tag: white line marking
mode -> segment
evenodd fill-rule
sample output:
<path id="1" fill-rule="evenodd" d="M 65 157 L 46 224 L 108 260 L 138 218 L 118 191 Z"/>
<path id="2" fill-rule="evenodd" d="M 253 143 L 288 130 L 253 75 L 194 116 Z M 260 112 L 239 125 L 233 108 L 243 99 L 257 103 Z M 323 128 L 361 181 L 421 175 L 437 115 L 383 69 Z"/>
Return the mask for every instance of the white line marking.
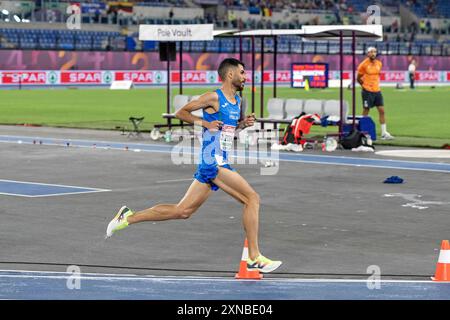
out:
<path id="1" fill-rule="evenodd" d="M 54 194 L 36 195 L 31 196 L 31 195 L 18 194 L 6 193 L 0 193 L 0 195 L 4 195 L 20 197 L 31 198 L 38 198 L 56 196 L 61 196 L 78 194 L 95 193 L 112 191 L 110 190 L 98 190 L 94 191 L 85 191 L 65 193 Z"/>
<path id="2" fill-rule="evenodd" d="M 52 184 L 35 182 L 19 181 L 14 180 L 0 179 L 0 182 L 4 181 L 5 182 L 11 182 L 23 184 L 43 185 L 48 186 L 67 187 L 71 188 L 80 189 L 86 189 L 102 191 L 111 191 L 109 190 L 96 188 L 86 187 L 75 186 L 67 185 Z"/>
<path id="3" fill-rule="evenodd" d="M 359 157 L 354 157 L 339 155 L 332 155 L 310 154 L 301 154 L 301 156 L 306 157 L 317 157 L 326 159 L 331 157 L 338 158 L 353 160 L 377 160 L 381 161 L 402 162 L 407 162 L 421 164 L 441 164 L 446 165 L 449 163 L 441 162 L 431 162 L 433 163 L 422 161 L 412 161 L 392 159 L 375 158 Z M 49 137 L 50 138 L 36 138 L 29 136 L 16 136 L 0 135 L 0 140 L 2 136 L 4 137 L 14 138 L 21 139 L 19 138 L 36 139 L 46 139 L 57 140 L 67 142 L 73 141 L 77 141 L 89 143 L 122 144 L 126 145 L 126 142 L 102 141 L 91 140 L 75 139 L 57 139 Z M 134 145 L 150 147 L 156 146 L 168 149 L 171 149 L 179 145 L 150 144 L 129 143 L 130 145 Z M 123 148 L 103 147 L 97 146 L 96 148 L 104 149 L 123 150 Z M 144 150 L 150 152 L 156 152 L 167 153 L 167 151 L 161 150 Z M 17 144 L 17 141 L 0 141 L 0 142 L 11 143 Z M 51 145 L 62 146 L 59 144 L 46 143 L 45 145 Z M 92 148 L 92 146 L 78 146 L 74 145 L 74 147 L 83 147 Z M 293 153 L 284 152 L 280 152 L 281 155 L 282 153 L 291 155 Z M 200 150 L 200 148 L 194 148 L 194 152 Z M 25 144 L 33 144 L 30 142 L 22 142 Z M 293 161 L 291 160 L 283 160 L 284 161 Z M 271 150 L 266 150 L 269 152 Z"/>
<path id="4" fill-rule="evenodd" d="M 87 191 L 71 192 L 64 192 L 51 194 L 33 195 L 29 195 L 17 193 L 0 192 L 0 195 L 4 195 L 22 197 L 33 198 L 56 196 L 70 195 L 79 194 L 93 193 L 104 192 L 109 192 L 112 190 L 87 187 L 83 187 L 66 185 L 52 184 L 32 182 L 20 181 L 12 180 L 0 179 L 0 182 L 10 182 L 20 184 L 37 185 L 48 186 L 68 188 L 77 189 L 83 189 Z"/>
<path id="5" fill-rule="evenodd" d="M 365 167 L 385 169 L 392 169 L 416 171 L 437 172 L 449 173 L 448 170 L 418 168 L 411 168 L 392 166 L 388 166 L 365 164 L 337 163 L 333 163 L 334 159 L 328 160 L 332 162 L 310 161 L 299 159 L 279 159 L 279 161 L 316 164 L 327 165 L 335 165 L 359 167 Z M 353 160 L 374 160 L 394 162 L 406 162 L 401 160 L 386 159 L 368 158 L 362 157 L 360 158 L 344 156 L 330 156 L 318 155 L 302 154 L 303 157 L 318 157 L 323 159 L 332 158 L 332 157 Z M 409 161 L 409 163 L 420 164 L 438 164 L 447 165 L 448 163 L 437 162 L 429 163 L 431 162 Z M 155 153 L 163 153 L 167 154 L 171 152 L 170 150 L 142 150 L 140 151 Z M 123 150 L 123 148 L 105 147 L 96 146 L 97 149 L 118 150 Z M 252 156 L 248 156 L 247 159 L 268 159 L 267 156 L 262 155 L 258 157 Z M 92 146 L 73 146 L 71 147 L 92 148 Z M 18 142 L 8 141 L 0 141 L 6 143 L 12 143 L 16 144 Z M 60 144 L 47 143 L 44 145 L 52 145 L 61 146 Z M 163 145 L 158 145 L 142 144 L 146 146 L 165 146 Z M 96 141 L 82 140 L 76 140 L 79 141 L 85 141 L 94 142 Z M 195 152 L 189 152 L 190 155 L 195 155 Z M 242 156 L 236 156 L 239 158 L 246 158 Z M 233 165 L 236 163 L 231 163 L 229 164 Z M 111 143 L 118 143 L 116 142 L 108 142 Z M 101 143 L 107 143 L 106 141 Z M 65 141 L 67 140 L 59 139 Z"/>
<path id="6" fill-rule="evenodd" d="M 188 178 L 190 179 L 185 178 L 187 179 L 178 179 L 168 180 L 164 180 L 156 181 L 156 183 L 162 183 L 173 182 L 177 182 L 190 181 L 194 179 L 192 178 Z"/>
<path id="7" fill-rule="evenodd" d="M 91 143 L 95 144 L 98 143 L 113 144 L 111 143 L 118 144 L 122 144 L 126 145 L 128 143 L 126 142 L 116 142 L 100 140 L 88 140 L 72 138 L 61 138 L 45 137 L 23 136 L 22 136 L 0 135 L 0 138 L 5 137 L 17 139 L 21 139 L 28 138 L 26 139 L 45 140 L 50 140 L 68 142 L 74 141 L 78 141 L 87 143 Z M 156 146 L 164 148 L 169 148 L 172 147 L 167 145 L 161 144 L 150 144 L 134 143 L 130 143 L 130 145 L 145 146 Z M 17 144 L 17 141 L 7 141 L 13 143 Z M 56 145 L 60 145 L 58 144 L 53 144 Z"/>
<path id="8" fill-rule="evenodd" d="M 247 282 L 250 280 L 237 280 L 232 277 L 200 277 L 178 276 L 155 276 L 151 275 L 143 277 L 143 276 L 126 275 L 122 276 L 117 274 L 114 275 L 108 274 L 93 273 L 94 276 L 85 276 L 91 273 L 84 274 L 80 274 L 80 279 L 87 280 L 120 280 L 143 281 L 194 281 L 206 281 L 229 282 Z M 75 276 L 71 273 L 44 271 L 29 271 L 7 270 L 0 270 L 0 272 L 10 272 L 31 273 L 42 274 L 40 275 L 6 275 L 0 274 L 0 278 L 28 278 L 51 279 L 66 279 Z M 285 282 L 314 283 L 367 283 L 369 280 L 355 279 L 302 279 L 280 278 L 275 278 L 271 279 L 253 280 L 260 282 Z M 446 284 L 443 282 L 435 282 L 431 280 L 379 280 L 383 283 L 417 283 L 440 284 Z M 60 274 L 62 275 L 55 276 L 49 274 Z M 61 274 L 66 274 L 65 276 Z"/>

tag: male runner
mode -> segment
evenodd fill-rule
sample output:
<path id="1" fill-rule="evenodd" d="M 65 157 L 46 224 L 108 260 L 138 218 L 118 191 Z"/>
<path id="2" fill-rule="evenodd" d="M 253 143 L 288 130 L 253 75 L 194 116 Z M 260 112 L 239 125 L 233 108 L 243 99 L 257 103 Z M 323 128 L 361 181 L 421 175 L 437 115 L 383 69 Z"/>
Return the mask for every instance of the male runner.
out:
<path id="1" fill-rule="evenodd" d="M 243 204 L 243 223 L 248 243 L 248 252 L 247 269 L 259 271 L 265 273 L 274 271 L 281 265 L 282 261 L 273 261 L 260 254 L 258 242 L 259 207 L 260 203 L 259 196 L 243 177 L 238 174 L 227 162 L 229 153 L 233 148 L 235 131 L 253 125 L 255 120 L 254 114 L 240 120 L 240 98 L 236 91 L 242 91 L 244 87 L 246 76 L 243 63 L 236 59 L 229 58 L 222 61 L 218 69 L 219 74 L 222 81 L 222 87 L 212 92 L 208 92 L 202 95 L 196 100 L 190 102 L 176 113 L 176 117 L 184 122 L 201 124 L 203 128 L 203 136 L 201 161 L 194 176 L 194 180 L 184 196 L 178 204 L 160 204 L 148 209 L 134 213 L 126 206 L 122 207 L 107 227 L 107 238 L 119 230 L 123 229 L 132 224 L 145 221 L 160 221 L 174 219 L 187 219 L 206 201 L 210 194 L 220 188 Z M 203 119 L 192 115 L 192 111 L 203 109 Z"/>
<path id="2" fill-rule="evenodd" d="M 385 112 L 384 107 L 383 97 L 380 90 L 379 81 L 382 65 L 381 61 L 376 59 L 377 51 L 375 47 L 369 47 L 367 51 L 367 58 L 362 61 L 358 67 L 357 80 L 362 87 L 363 112 L 363 116 L 367 116 L 372 108 L 376 106 L 378 110 L 381 129 L 381 139 L 386 140 L 390 140 L 395 138 L 386 130 Z"/>

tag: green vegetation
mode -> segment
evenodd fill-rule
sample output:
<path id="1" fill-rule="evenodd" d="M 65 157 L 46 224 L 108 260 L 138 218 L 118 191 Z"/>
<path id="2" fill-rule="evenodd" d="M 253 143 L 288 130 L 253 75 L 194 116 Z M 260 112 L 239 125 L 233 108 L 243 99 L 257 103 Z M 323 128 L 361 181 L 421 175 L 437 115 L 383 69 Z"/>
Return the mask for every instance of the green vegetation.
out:
<path id="1" fill-rule="evenodd" d="M 161 113 L 165 112 L 166 106 L 166 93 L 165 88 L 153 88 L 151 89 L 136 89 L 128 91 L 112 91 L 108 89 L 82 89 L 4 90 L 0 91 L 0 124 L 30 124 L 46 126 L 105 129 L 115 129 L 120 126 L 131 130 L 131 125 L 127 118 L 131 116 L 146 116 L 141 127 L 149 132 L 155 123 L 162 123 Z M 405 89 L 386 88 L 382 90 L 386 106 L 386 113 L 389 132 L 397 138 L 391 141 L 377 141 L 377 143 L 396 145 L 441 147 L 444 143 L 450 143 L 450 104 L 448 103 L 450 95 L 450 87 L 420 87 L 415 90 Z M 315 99 L 339 99 L 339 89 L 313 89 L 309 91 L 284 87 L 278 87 L 276 96 L 284 98 Z M 184 88 L 184 94 L 195 95 L 214 89 L 195 87 L 197 88 Z M 255 108 L 258 117 L 260 108 L 260 87 L 258 86 L 255 93 Z M 315 127 L 311 133 L 336 132 L 336 128 L 332 127 L 325 128 Z M 361 97 L 359 87 L 356 94 L 356 113 L 361 114 Z M 265 103 L 272 95 L 272 86 L 266 86 L 264 92 Z M 372 110 L 370 114 L 377 124 L 377 132 L 380 132 L 377 110 Z M 343 97 L 351 103 L 351 91 L 345 88 Z M 248 100 L 251 108 L 251 90 L 247 87 L 244 93 Z M 178 87 L 173 87 L 172 96 L 179 93 Z"/>

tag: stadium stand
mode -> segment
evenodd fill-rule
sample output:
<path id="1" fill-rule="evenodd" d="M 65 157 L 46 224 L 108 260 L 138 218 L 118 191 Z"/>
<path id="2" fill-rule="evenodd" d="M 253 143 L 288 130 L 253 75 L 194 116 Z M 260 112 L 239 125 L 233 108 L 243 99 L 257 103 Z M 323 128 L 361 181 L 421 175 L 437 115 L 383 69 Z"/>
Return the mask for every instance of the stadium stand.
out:
<path id="1" fill-rule="evenodd" d="M 204 9 L 194 1 L 182 0 L 160 1 L 128 1 L 129 5 L 123 8 L 119 6 L 109 6 L 107 1 L 96 0 L 82 3 L 82 30 L 67 30 L 65 22 L 69 16 L 64 9 L 72 2 L 52 0 L 48 1 L 36 1 L 24 11 L 15 13 L 2 8 L 6 4 L 13 1 L 2 1 L 0 7 L 0 49 L 36 49 L 47 50 L 51 49 L 74 50 L 157 51 L 158 43 L 138 41 L 138 24 L 178 24 L 215 23 L 215 28 L 238 28 L 242 29 L 269 28 L 299 28 L 305 24 L 316 24 L 325 21 L 329 24 L 361 23 L 368 6 L 372 4 L 373 0 L 298 0 L 294 1 L 218 0 L 217 8 L 222 6 L 221 10 Z M 380 6 L 382 15 L 387 22 L 384 26 L 385 41 L 381 42 L 358 44 L 357 52 L 362 53 L 367 46 L 376 46 L 382 54 L 426 54 L 449 55 L 450 24 L 446 19 L 450 18 L 450 2 L 445 0 L 404 0 L 398 1 L 390 0 L 382 1 L 378 0 L 373 2 Z M 293 36 L 279 36 L 277 43 L 277 52 L 285 53 L 336 54 L 339 49 L 337 42 L 318 41 L 314 42 L 302 42 L 300 38 Z M 227 53 L 238 52 L 240 47 L 239 39 L 229 38 L 218 38 L 210 42 L 187 42 L 182 44 L 184 52 L 219 52 Z M 410 10 L 413 17 L 403 23 L 400 14 L 400 7 Z M 264 47 L 266 52 L 274 52 L 274 40 L 266 37 Z M 242 45 L 243 52 L 251 52 L 250 39 L 244 38 Z M 182 11 L 193 10 L 194 15 L 181 16 Z M 256 51 L 260 50 L 260 39 L 255 39 Z M 351 48 L 345 43 L 344 53 L 349 53 Z M 431 21 L 430 17 L 441 18 Z M 33 27 L 27 22 L 33 22 Z"/>

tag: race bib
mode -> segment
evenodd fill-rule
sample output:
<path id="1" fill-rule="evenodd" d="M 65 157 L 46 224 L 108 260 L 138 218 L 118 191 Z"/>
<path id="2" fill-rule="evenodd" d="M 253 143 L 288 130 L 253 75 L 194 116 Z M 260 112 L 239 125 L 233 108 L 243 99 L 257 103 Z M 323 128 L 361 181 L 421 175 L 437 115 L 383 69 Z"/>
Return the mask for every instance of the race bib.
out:
<path id="1" fill-rule="evenodd" d="M 233 146 L 234 139 L 235 133 L 235 126 L 225 125 L 222 126 L 222 127 L 220 139 L 220 148 L 224 151 L 231 151 Z"/>
<path id="2" fill-rule="evenodd" d="M 218 165 L 219 166 L 223 166 L 227 164 L 227 160 L 226 162 L 225 159 L 222 157 L 224 156 L 218 155 L 216 153 L 215 158 Z"/>

